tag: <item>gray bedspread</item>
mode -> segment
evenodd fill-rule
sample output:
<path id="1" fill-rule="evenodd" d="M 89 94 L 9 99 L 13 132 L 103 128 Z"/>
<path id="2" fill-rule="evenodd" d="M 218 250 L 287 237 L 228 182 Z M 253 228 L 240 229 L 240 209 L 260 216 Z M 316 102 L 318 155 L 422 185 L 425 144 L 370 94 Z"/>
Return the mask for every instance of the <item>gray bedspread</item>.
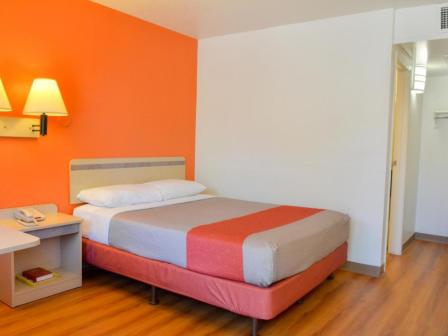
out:
<path id="1" fill-rule="evenodd" d="M 301 272 L 305 270 L 332 252 L 349 239 L 349 215 L 333 211 L 291 207 L 280 207 L 276 205 L 221 198 L 210 198 L 204 200 L 144 210 L 121 213 L 114 216 L 110 224 L 109 233 L 109 245 L 140 256 L 169 263 L 198 272 L 266 287 L 275 282 Z"/>

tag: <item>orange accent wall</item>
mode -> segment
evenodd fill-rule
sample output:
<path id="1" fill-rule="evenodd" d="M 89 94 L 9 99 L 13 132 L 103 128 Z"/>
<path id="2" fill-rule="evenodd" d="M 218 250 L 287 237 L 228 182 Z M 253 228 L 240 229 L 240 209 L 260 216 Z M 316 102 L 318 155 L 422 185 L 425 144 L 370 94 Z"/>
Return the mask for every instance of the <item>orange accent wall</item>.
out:
<path id="1" fill-rule="evenodd" d="M 145 157 L 152 156 L 185 156 L 187 165 L 187 179 L 194 179 L 196 88 L 197 64 L 197 40 L 182 35 L 86 0 L 0 0 L 0 75 L 13 109 L 13 113 L 0 113 L 2 117 L 22 117 L 22 112 L 33 80 L 40 77 L 56 79 L 70 116 L 65 118 L 49 117 L 48 136 L 37 138 L 12 138 L 0 137 L 0 208 L 47 203 L 56 203 L 61 211 L 71 213 L 73 208 L 69 203 L 69 163 L 71 159 L 81 158 Z"/>

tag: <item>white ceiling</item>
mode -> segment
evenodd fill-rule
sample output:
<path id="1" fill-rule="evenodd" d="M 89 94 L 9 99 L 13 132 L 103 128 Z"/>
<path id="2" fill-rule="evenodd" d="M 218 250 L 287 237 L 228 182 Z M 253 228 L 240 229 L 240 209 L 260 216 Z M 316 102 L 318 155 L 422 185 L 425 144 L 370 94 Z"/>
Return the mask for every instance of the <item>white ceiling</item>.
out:
<path id="1" fill-rule="evenodd" d="M 90 0 L 92 1 L 142 19 L 163 27 L 197 39 L 201 39 L 241 32 L 249 31 L 284 25 L 377 10 L 394 7 L 401 8 L 432 4 L 440 2 L 436 0 Z"/>
<path id="2" fill-rule="evenodd" d="M 448 55 L 448 39 L 443 39 L 441 40 L 434 40 L 421 42 L 417 43 L 416 53 L 418 57 L 427 54 L 427 77 L 442 76 L 448 76 L 448 65 L 444 59 L 443 55 Z M 414 50 L 414 43 L 409 43 L 401 45 L 412 57 Z M 424 63 L 424 60 L 419 60 L 417 59 L 416 63 Z"/>

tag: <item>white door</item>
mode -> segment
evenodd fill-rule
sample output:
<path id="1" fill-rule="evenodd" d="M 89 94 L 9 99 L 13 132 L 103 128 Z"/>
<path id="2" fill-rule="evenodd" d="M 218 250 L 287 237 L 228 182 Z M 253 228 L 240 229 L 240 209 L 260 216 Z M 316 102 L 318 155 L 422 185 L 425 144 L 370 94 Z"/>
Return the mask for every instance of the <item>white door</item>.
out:
<path id="1" fill-rule="evenodd" d="M 398 254 L 401 255 L 402 251 L 403 222 L 404 208 L 404 198 L 405 186 L 407 150 L 407 127 L 409 112 L 410 84 L 410 71 L 401 69 L 397 69 L 397 77 L 395 100 L 392 156 L 391 173 L 391 190 L 389 218 L 389 228 L 388 253 Z"/>

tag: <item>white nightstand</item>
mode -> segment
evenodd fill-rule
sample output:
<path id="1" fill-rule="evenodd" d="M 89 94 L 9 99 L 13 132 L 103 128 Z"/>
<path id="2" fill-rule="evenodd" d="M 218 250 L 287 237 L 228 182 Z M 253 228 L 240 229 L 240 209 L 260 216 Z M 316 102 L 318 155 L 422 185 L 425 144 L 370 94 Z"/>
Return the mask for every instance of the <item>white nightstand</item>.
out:
<path id="1" fill-rule="evenodd" d="M 57 212 L 57 206 L 52 204 L 37 206 L 31 206 L 46 215 L 46 219 L 34 227 L 24 227 L 13 218 L 12 209 L 6 209 L 0 210 L 0 229 L 16 237 L 12 231 L 20 231 L 29 235 L 30 246 L 40 244 L 32 247 L 21 246 L 19 251 L 13 246 L 8 247 L 10 252 L 0 254 L 0 300 L 9 306 L 14 307 L 49 296 L 78 287 L 82 286 L 81 245 L 81 218 L 68 215 Z M 39 267 L 51 270 L 61 275 L 61 280 L 36 287 L 31 287 L 15 279 L 16 274 L 21 274 L 24 270 Z M 18 241 L 25 241 L 27 237 L 19 236 Z M 40 243 L 35 241 L 35 237 L 40 238 Z"/>

